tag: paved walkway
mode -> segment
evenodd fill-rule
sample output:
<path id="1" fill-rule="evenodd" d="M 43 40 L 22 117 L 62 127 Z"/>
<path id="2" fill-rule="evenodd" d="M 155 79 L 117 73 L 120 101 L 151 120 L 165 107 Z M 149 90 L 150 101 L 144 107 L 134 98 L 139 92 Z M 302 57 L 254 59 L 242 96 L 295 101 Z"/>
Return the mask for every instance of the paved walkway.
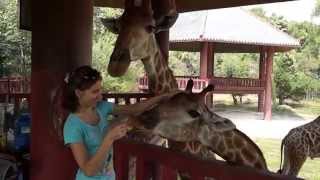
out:
<path id="1" fill-rule="evenodd" d="M 238 129 L 242 131 L 246 134 L 251 138 L 270 138 L 281 139 L 293 128 L 304 124 L 311 121 L 317 117 L 302 117 L 294 115 L 280 115 L 273 113 L 272 120 L 268 121 L 263 120 L 263 113 L 249 111 L 237 110 L 226 110 L 228 111 L 215 110 L 216 113 L 233 121 L 236 125 Z"/>

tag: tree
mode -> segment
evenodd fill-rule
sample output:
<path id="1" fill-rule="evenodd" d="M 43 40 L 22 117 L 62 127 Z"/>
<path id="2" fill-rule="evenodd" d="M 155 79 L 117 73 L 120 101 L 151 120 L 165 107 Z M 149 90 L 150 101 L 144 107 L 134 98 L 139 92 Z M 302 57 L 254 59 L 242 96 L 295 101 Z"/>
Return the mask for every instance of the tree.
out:
<path id="1" fill-rule="evenodd" d="M 266 20 L 279 29 L 290 34 L 300 41 L 301 46 L 294 50 L 292 50 L 285 54 L 280 55 L 280 53 L 275 56 L 274 73 L 274 83 L 276 91 L 276 95 L 279 99 L 279 103 L 282 104 L 287 99 L 299 100 L 303 98 L 307 91 L 319 91 L 320 84 L 320 80 L 319 76 L 320 72 L 320 48 L 319 50 L 320 42 L 320 27 L 316 25 L 309 22 L 300 22 L 288 21 L 282 17 L 277 16 L 273 14 L 271 17 L 266 17 L 265 13 L 261 13 L 261 10 L 255 10 L 252 12 L 259 16 L 263 16 L 262 18 Z M 318 5 L 320 0 L 317 0 Z"/>
<path id="2" fill-rule="evenodd" d="M 293 56 L 288 53 L 284 53 L 286 54 L 279 54 L 275 56 L 275 64 L 274 79 L 276 90 L 277 98 L 279 99 L 279 103 L 280 105 L 284 104 L 285 100 L 287 99 L 291 99 L 297 101 L 301 100 L 305 95 L 306 93 L 306 89 L 308 89 L 309 83 L 311 79 L 307 77 L 304 73 L 298 71 L 296 65 L 296 60 Z"/>
<path id="3" fill-rule="evenodd" d="M 30 73 L 31 67 L 30 69 L 31 59 L 31 33 L 26 31 L 19 30 L 18 27 L 17 5 L 17 1 L 13 0 L 4 0 L 0 6 L 0 54 L 1 72 L 0 76 L 7 75 L 20 74 L 18 75 L 28 76 Z"/>
<path id="4" fill-rule="evenodd" d="M 320 0 L 316 0 L 315 9 L 313 11 L 312 16 L 316 17 L 320 16 Z"/>

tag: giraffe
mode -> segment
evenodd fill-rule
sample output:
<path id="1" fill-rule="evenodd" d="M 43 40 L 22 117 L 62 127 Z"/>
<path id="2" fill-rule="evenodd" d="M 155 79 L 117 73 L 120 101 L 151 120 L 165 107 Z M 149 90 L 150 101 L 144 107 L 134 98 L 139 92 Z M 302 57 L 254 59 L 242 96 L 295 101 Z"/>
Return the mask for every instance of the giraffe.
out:
<path id="1" fill-rule="evenodd" d="M 160 31 L 167 30 L 173 25 L 177 17 L 176 14 L 165 15 L 155 20 L 151 6 L 151 2 L 148 0 L 137 0 L 131 1 L 127 0 L 125 4 L 125 11 L 119 19 L 102 19 L 103 24 L 112 32 L 118 34 L 114 49 L 109 62 L 108 69 L 109 74 L 113 76 L 122 76 L 127 70 L 131 61 L 142 60 L 143 65 L 149 80 L 149 88 L 152 93 L 157 94 L 167 93 L 178 89 L 177 83 L 171 70 L 168 65 L 167 57 L 163 54 L 155 37 L 155 34 Z M 198 141 L 169 141 L 170 148 L 189 153 L 199 156 L 203 159 L 215 159 L 211 149 L 206 146 L 202 146 L 201 142 L 197 140 Z M 218 133 L 235 129 L 234 124 L 230 121 L 219 121 L 224 118 L 216 116 L 210 116 L 211 120 L 205 122 L 209 124 L 215 121 L 220 122 L 220 126 L 210 125 L 213 130 Z M 152 133 L 158 135 L 160 134 L 154 133 Z"/>
<path id="2" fill-rule="evenodd" d="M 127 70 L 131 61 L 142 60 L 149 82 L 149 89 L 151 93 L 158 94 L 167 93 L 178 89 L 178 85 L 173 73 L 168 64 L 168 60 L 159 47 L 159 45 L 155 37 L 155 34 L 161 31 L 166 31 L 173 25 L 177 18 L 176 10 L 167 10 L 168 14 L 162 16 L 155 19 L 153 13 L 151 6 L 151 2 L 148 0 L 141 1 L 137 0 L 132 1 L 127 0 L 125 4 L 125 11 L 119 19 L 114 19 L 110 18 L 102 19 L 102 23 L 112 32 L 118 35 L 115 45 L 108 67 L 108 73 L 113 76 L 122 76 Z M 182 148 L 183 151 L 188 151 L 193 154 L 200 154 L 199 156 L 205 159 L 215 159 L 214 155 L 204 148 L 198 147 L 202 145 L 191 141 L 191 145 L 184 144 L 187 148 Z M 183 146 L 183 144 L 178 144 L 178 142 L 168 142 L 173 146 Z M 229 127 L 225 126 L 226 130 L 234 128 L 234 126 Z M 175 8 L 175 5 L 170 6 Z M 146 139 L 151 139 L 147 137 Z"/>
<path id="3" fill-rule="evenodd" d="M 204 102 L 204 97 L 206 93 L 210 91 L 211 86 L 209 86 L 200 93 L 192 93 L 190 88 L 193 85 L 189 85 L 187 91 L 178 91 L 165 97 L 164 99 L 144 111 L 141 114 L 129 117 L 128 122 L 131 126 L 145 131 L 149 133 L 159 135 L 173 141 L 184 142 L 196 141 L 199 142 L 217 154 L 231 164 L 243 166 L 247 166 L 262 170 L 268 170 L 266 162 L 262 152 L 256 144 L 247 136 L 239 130 L 235 129 L 227 131 L 219 131 L 220 126 L 231 120 L 229 120 L 218 115 L 208 109 Z"/>
<path id="4" fill-rule="evenodd" d="M 281 158 L 280 169 L 278 172 L 282 174 L 287 175 L 297 176 L 307 157 L 310 157 L 311 159 L 320 157 L 320 116 L 314 120 L 308 123 L 298 127 L 291 129 L 287 135 L 283 138 L 281 145 Z M 282 167 L 282 154 L 284 157 L 284 162 Z"/>
<path id="5" fill-rule="evenodd" d="M 167 58 L 159 47 L 158 43 L 155 37 L 155 34 L 161 31 L 167 31 L 175 22 L 178 16 L 173 9 L 168 11 L 172 14 L 162 16 L 155 19 L 153 13 L 150 0 L 127 0 L 125 4 L 125 11 L 119 19 L 112 19 L 108 18 L 102 19 L 102 23 L 112 32 L 118 35 L 115 45 L 108 67 L 108 72 L 111 76 L 118 77 L 123 75 L 127 70 L 131 61 L 142 60 L 149 82 L 149 92 L 156 94 L 161 94 L 178 89 L 177 83 L 172 71 L 169 67 Z"/>

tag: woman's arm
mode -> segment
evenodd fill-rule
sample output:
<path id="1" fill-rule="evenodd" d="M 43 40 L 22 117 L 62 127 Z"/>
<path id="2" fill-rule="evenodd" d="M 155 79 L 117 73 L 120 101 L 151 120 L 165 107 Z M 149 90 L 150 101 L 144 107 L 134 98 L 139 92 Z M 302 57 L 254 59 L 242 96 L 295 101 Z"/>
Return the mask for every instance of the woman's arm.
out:
<path id="1" fill-rule="evenodd" d="M 80 168 L 84 173 L 87 176 L 92 176 L 96 175 L 101 168 L 103 168 L 103 164 L 105 160 L 107 152 L 109 151 L 114 141 L 126 135 L 128 127 L 126 124 L 123 123 L 113 127 L 108 133 L 103 140 L 102 143 L 96 153 L 91 157 L 89 157 L 87 150 L 84 144 L 82 143 L 76 143 L 70 144 L 71 149 L 74 157 L 77 163 Z"/>
<path id="2" fill-rule="evenodd" d="M 164 94 L 158 96 L 152 97 L 144 101 L 138 103 L 127 105 L 116 105 L 115 103 L 112 113 L 114 115 L 133 115 L 138 114 L 148 109 L 150 109 L 162 101 L 166 100 L 170 97 L 174 95 L 180 91 L 175 91 L 173 92 L 172 92 Z"/>

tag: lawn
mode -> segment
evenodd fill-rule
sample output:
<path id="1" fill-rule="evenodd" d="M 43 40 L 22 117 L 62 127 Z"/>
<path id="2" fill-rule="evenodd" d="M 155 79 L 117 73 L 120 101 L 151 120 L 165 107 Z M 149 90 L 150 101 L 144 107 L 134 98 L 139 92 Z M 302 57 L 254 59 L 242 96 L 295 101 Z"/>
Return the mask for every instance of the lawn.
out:
<path id="1" fill-rule="evenodd" d="M 273 114 L 284 115 L 291 115 L 292 117 L 297 116 L 302 117 L 306 119 L 311 119 L 316 117 L 320 115 L 320 98 L 312 101 L 290 102 L 286 105 L 279 106 L 275 104 L 272 108 Z M 256 138 L 252 140 L 254 140 L 262 150 L 265 156 L 268 166 L 269 170 L 275 172 L 279 169 L 280 163 L 280 149 L 281 139 L 274 139 Z M 244 104 L 234 105 L 230 95 L 215 95 L 215 106 L 216 110 L 222 109 L 223 110 L 227 109 L 229 110 L 235 109 L 240 110 L 251 111 L 255 112 L 257 109 L 257 101 L 256 96 L 250 95 L 244 96 Z M 298 176 L 305 179 L 310 180 L 320 180 L 320 158 L 312 160 L 309 157 L 304 164 Z"/>
<path id="2" fill-rule="evenodd" d="M 263 152 L 265 156 L 268 166 L 268 168 L 272 171 L 276 172 L 279 168 L 280 164 L 280 147 L 281 141 L 276 139 L 267 139 L 257 138 L 253 140 L 256 142 Z M 316 159 L 312 160 L 309 157 L 306 162 L 304 164 L 298 176 L 304 178 L 308 180 L 320 180 L 320 159 Z"/>

